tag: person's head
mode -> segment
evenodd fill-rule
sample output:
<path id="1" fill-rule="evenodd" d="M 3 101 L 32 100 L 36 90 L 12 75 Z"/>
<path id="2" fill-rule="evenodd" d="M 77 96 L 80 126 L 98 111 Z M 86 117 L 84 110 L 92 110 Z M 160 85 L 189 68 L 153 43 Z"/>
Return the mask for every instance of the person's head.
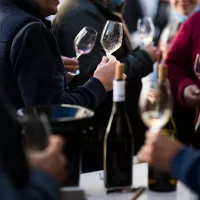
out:
<path id="1" fill-rule="evenodd" d="M 40 13 L 43 17 L 47 17 L 51 15 L 55 15 L 58 11 L 57 5 L 58 7 L 60 0 L 16 0 L 16 2 L 20 2 L 20 3 L 24 2 L 29 4 L 30 5 Z"/>
<path id="2" fill-rule="evenodd" d="M 189 15 L 198 4 L 199 2 L 199 0 L 169 0 L 170 3 L 173 9 L 175 9 L 176 12 L 182 15 L 187 15 L 185 16 Z"/>
<path id="3" fill-rule="evenodd" d="M 120 11 L 124 8 L 125 2 L 125 0 L 104 0 L 104 3 L 109 6 L 111 10 L 116 11 Z"/>

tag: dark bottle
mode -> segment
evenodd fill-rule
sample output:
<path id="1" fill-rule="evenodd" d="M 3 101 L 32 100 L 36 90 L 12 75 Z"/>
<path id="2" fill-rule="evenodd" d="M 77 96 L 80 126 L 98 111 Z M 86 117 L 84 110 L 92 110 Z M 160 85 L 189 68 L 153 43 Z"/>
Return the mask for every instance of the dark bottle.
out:
<path id="1" fill-rule="evenodd" d="M 176 190 L 177 181 L 171 177 L 170 177 L 168 173 L 165 173 L 158 170 L 150 167 L 149 170 L 149 176 L 148 185 L 150 190 L 160 192 L 171 192 Z M 168 122 L 163 128 L 161 132 L 164 134 L 168 135 L 173 138 L 174 138 L 177 133 L 176 126 L 172 117 L 171 118 Z M 160 81 L 163 88 L 164 84 L 167 87 L 169 87 L 169 83 L 167 77 L 167 67 L 163 65 L 160 65 L 158 71 L 158 85 Z"/>
<path id="2" fill-rule="evenodd" d="M 105 186 L 107 189 L 116 188 L 132 187 L 132 177 L 133 155 L 133 136 L 132 131 L 126 109 L 125 102 L 125 82 L 123 79 L 123 75 L 124 65 L 120 64 L 120 65 L 116 66 L 115 79 L 113 82 L 113 107 L 112 111 L 106 132 L 104 140 L 104 176 Z"/>

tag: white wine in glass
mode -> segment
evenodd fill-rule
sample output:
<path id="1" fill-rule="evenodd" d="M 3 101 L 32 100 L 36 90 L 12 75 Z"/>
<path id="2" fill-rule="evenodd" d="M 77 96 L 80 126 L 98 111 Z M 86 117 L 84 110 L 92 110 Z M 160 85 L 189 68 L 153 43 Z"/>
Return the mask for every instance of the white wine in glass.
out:
<path id="1" fill-rule="evenodd" d="M 140 36 L 140 38 L 144 45 L 148 45 L 149 44 L 153 41 L 155 34 L 155 29 L 152 19 L 149 17 L 145 17 L 140 19 L 139 18 L 137 28 L 139 36 Z"/>
<path id="2" fill-rule="evenodd" d="M 159 79 L 156 83 L 156 84 L 151 82 L 156 80 L 148 80 L 145 82 L 143 84 L 142 92 L 141 92 L 139 104 L 140 108 L 141 117 L 146 126 L 150 127 L 150 132 L 155 133 L 159 132 L 167 123 L 169 120 L 171 116 L 173 107 L 173 102 L 172 97 L 169 86 L 169 82 L 167 79 L 166 75 L 165 75 L 163 79 L 159 78 Z M 160 64 L 159 68 L 163 68 L 163 71 L 168 69 L 166 67 Z M 152 87 L 152 86 L 156 86 L 157 87 Z M 167 73 L 163 72 L 163 74 Z"/>
<path id="3" fill-rule="evenodd" d="M 107 57 L 109 57 L 116 51 L 121 47 L 123 38 L 123 28 L 122 23 L 114 21 L 107 21 L 107 22 L 103 30 L 101 37 L 101 44 L 106 53 Z"/>

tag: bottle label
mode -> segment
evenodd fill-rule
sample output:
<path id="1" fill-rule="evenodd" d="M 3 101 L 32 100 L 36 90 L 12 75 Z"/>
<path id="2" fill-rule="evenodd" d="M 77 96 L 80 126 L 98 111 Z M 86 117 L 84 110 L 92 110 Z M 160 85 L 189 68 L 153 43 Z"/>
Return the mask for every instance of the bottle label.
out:
<path id="1" fill-rule="evenodd" d="M 116 102 L 121 102 L 125 101 L 125 88 L 126 82 L 124 80 L 120 81 L 114 80 L 113 83 L 113 101 Z"/>

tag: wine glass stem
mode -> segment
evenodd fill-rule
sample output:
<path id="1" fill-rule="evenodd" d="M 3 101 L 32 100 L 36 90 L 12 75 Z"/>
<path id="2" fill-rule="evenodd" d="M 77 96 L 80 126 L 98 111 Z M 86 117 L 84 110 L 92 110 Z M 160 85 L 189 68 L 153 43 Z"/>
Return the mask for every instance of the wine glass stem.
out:
<path id="1" fill-rule="evenodd" d="M 151 126 L 150 129 L 150 133 L 155 134 L 159 133 L 161 129 L 157 127 L 153 126 Z"/>
<path id="2" fill-rule="evenodd" d="M 82 55 L 80 54 L 79 53 L 76 57 L 76 60 Z"/>
<path id="3" fill-rule="evenodd" d="M 107 59 L 108 58 L 111 56 L 111 53 L 106 52 Z"/>

